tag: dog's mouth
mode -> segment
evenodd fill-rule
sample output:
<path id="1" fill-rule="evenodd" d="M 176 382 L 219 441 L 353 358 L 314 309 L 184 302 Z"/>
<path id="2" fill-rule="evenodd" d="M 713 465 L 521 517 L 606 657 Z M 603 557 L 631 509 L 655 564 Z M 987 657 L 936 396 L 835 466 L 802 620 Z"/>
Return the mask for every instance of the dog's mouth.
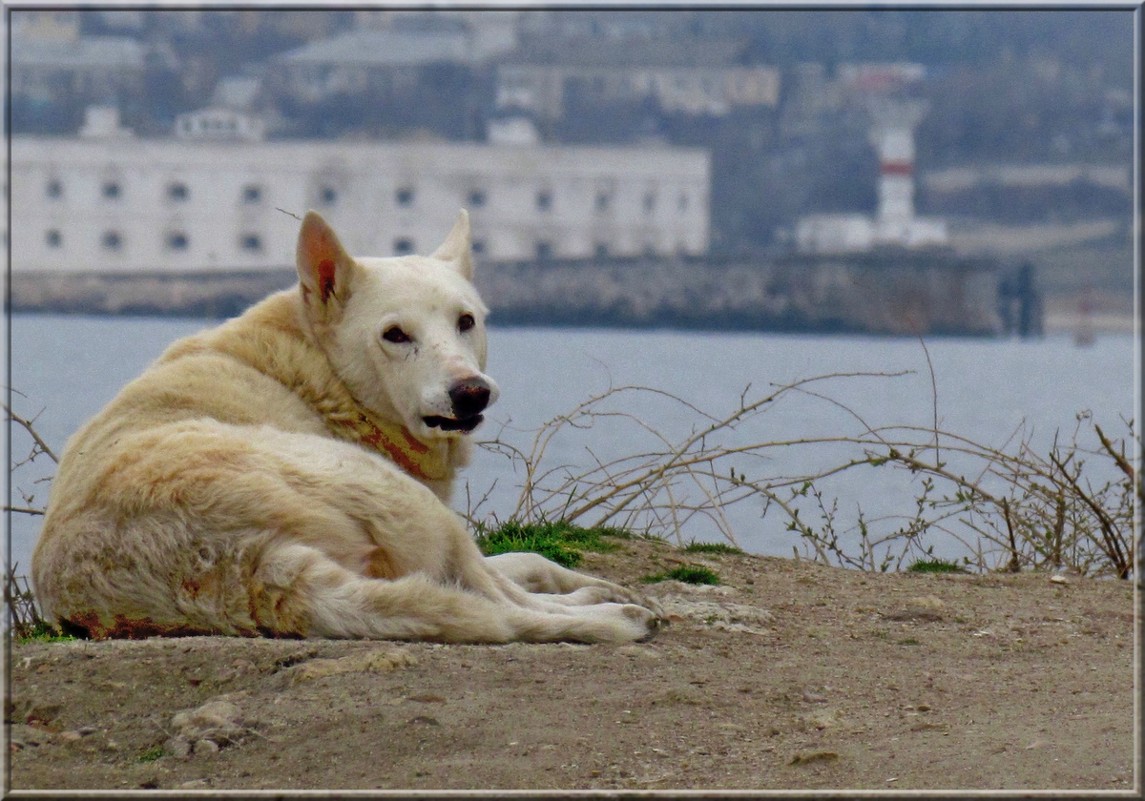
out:
<path id="1" fill-rule="evenodd" d="M 484 420 L 483 415 L 477 414 L 470 417 L 456 419 L 440 416 L 427 416 L 422 418 L 423 423 L 430 428 L 436 428 L 446 431 L 459 431 L 464 433 L 468 433 L 474 430 Z"/>

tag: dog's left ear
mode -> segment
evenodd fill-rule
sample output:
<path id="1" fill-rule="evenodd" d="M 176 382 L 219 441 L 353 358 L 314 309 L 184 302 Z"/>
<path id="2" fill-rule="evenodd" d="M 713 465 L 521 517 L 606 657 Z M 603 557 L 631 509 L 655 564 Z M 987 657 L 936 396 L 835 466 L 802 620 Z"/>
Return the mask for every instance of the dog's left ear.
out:
<path id="1" fill-rule="evenodd" d="M 474 271 L 471 249 L 471 231 L 467 210 L 461 209 L 455 224 L 443 243 L 431 254 L 431 258 L 437 259 L 454 263 L 460 274 L 468 280 L 472 280 Z"/>
<path id="2" fill-rule="evenodd" d="M 334 231 L 319 213 L 310 210 L 303 220 L 299 235 L 297 249 L 297 266 L 303 298 L 309 310 L 319 318 L 332 322 L 349 298 L 351 273 L 354 267 L 354 261 L 344 249 Z"/>

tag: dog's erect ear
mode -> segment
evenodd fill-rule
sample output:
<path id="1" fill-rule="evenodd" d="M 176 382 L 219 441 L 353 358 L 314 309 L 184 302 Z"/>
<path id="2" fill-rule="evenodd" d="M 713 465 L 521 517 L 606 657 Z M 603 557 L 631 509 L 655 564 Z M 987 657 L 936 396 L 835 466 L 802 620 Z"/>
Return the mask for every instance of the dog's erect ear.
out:
<path id="1" fill-rule="evenodd" d="M 302 221 L 297 248 L 297 266 L 303 298 L 308 308 L 321 313 L 320 317 L 331 320 L 331 312 L 342 308 L 349 297 L 351 272 L 354 265 L 353 259 L 347 254 L 333 230 L 320 214 L 310 210 Z"/>
<path id="2" fill-rule="evenodd" d="M 468 212 L 462 208 L 455 224 L 443 243 L 431 254 L 432 258 L 454 263 L 461 275 L 468 280 L 472 280 L 474 271 L 471 250 L 471 233 Z"/>

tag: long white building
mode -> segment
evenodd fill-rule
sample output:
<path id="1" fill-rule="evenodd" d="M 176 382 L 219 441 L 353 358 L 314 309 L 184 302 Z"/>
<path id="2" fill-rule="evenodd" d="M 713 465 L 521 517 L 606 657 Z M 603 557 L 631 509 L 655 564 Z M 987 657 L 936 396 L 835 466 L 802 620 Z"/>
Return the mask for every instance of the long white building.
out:
<path id="1" fill-rule="evenodd" d="M 68 138 L 15 135 L 11 143 L 11 254 L 13 271 L 96 272 L 178 272 L 256 270 L 291 266 L 299 216 L 316 208 L 337 228 L 350 252 L 366 256 L 430 251 L 445 237 L 461 207 L 469 209 L 474 229 L 474 247 L 481 259 L 568 258 L 706 252 L 709 241 L 710 157 L 706 150 L 658 146 L 623 148 L 428 142 L 208 141 L 136 138 L 121 129 L 110 135 Z"/>

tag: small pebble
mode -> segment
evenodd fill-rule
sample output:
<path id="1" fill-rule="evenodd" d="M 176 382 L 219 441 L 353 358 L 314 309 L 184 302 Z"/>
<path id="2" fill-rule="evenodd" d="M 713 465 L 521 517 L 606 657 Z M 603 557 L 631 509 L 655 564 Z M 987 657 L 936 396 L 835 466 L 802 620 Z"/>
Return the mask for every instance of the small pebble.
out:
<path id="1" fill-rule="evenodd" d="M 195 742 L 192 750 L 195 755 L 208 755 L 217 753 L 219 750 L 219 744 L 207 739 L 202 739 Z"/>

